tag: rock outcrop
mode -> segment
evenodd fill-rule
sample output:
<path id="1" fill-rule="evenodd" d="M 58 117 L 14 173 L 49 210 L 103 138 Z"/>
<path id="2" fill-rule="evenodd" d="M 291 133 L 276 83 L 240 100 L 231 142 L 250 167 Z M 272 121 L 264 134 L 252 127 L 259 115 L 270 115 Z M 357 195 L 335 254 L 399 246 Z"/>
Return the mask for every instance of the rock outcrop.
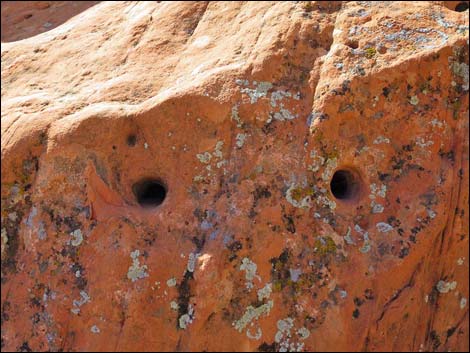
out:
<path id="1" fill-rule="evenodd" d="M 468 351 L 469 239 L 469 140 L 468 136 L 469 44 L 468 2 L 422 2 L 131 2 L 90 2 L 77 9 L 68 1 L 58 11 L 52 2 L 2 2 L 1 127 L 2 351 L 170 350 L 317 351 Z"/>

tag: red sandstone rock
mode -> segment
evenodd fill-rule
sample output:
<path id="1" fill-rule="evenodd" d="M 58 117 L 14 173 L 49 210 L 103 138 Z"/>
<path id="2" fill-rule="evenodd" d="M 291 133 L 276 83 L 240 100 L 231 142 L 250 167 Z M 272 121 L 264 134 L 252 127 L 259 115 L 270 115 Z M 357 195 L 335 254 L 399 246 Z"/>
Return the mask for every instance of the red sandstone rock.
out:
<path id="1" fill-rule="evenodd" d="M 60 11 L 23 25 L 19 21 L 2 36 L 2 50 L 2 351 L 164 350 L 193 351 L 235 350 L 468 351 L 468 276 L 469 270 L 468 231 L 468 12 L 460 2 L 247 2 L 213 3 L 101 2 L 47 32 L 33 36 L 44 20 L 58 24 L 74 13 L 69 2 Z M 2 33 L 15 12 L 38 11 L 38 3 L 2 4 Z"/>

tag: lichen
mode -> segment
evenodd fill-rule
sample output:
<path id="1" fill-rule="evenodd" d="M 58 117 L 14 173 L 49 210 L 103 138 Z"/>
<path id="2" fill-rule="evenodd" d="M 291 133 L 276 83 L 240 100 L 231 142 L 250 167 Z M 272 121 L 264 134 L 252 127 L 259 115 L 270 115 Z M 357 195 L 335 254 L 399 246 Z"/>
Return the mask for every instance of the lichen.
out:
<path id="1" fill-rule="evenodd" d="M 466 307 L 467 303 L 467 299 L 463 297 L 464 298 L 461 298 L 459 305 L 462 310 Z"/>
<path id="2" fill-rule="evenodd" d="M 391 141 L 387 138 L 383 136 L 378 136 L 373 142 L 373 144 L 379 144 L 384 143 L 389 144 L 390 142 Z"/>
<path id="3" fill-rule="evenodd" d="M 71 245 L 76 247 L 80 245 L 81 244 L 83 240 L 83 236 L 81 230 L 79 229 L 77 229 L 70 233 L 71 237 L 72 235 Z"/>
<path id="4" fill-rule="evenodd" d="M 202 154 L 197 154 L 196 156 L 200 162 L 206 164 L 210 163 L 212 156 L 209 152 L 205 152 Z"/>
<path id="5" fill-rule="evenodd" d="M 168 279 L 166 283 L 168 287 L 172 287 L 176 286 L 177 282 L 175 278 L 172 278 Z"/>
<path id="6" fill-rule="evenodd" d="M 84 291 L 80 291 L 80 297 L 82 297 L 78 300 L 73 300 L 73 307 L 70 311 L 76 315 L 78 315 L 80 312 L 80 307 L 85 304 L 91 301 L 91 299 L 89 295 Z"/>
<path id="7" fill-rule="evenodd" d="M 244 125 L 243 124 L 239 115 L 238 109 L 239 107 L 238 105 L 234 105 L 232 108 L 231 115 L 231 119 L 237 123 L 237 127 L 240 128 Z"/>
<path id="8" fill-rule="evenodd" d="M 336 169 L 337 165 L 337 158 L 335 157 L 333 158 L 331 158 L 327 159 L 326 164 L 326 166 L 324 171 L 322 174 L 322 180 L 325 181 L 329 181 L 333 174 L 333 171 Z"/>
<path id="9" fill-rule="evenodd" d="M 192 323 L 194 319 L 194 309 L 192 305 L 190 303 L 188 307 L 188 312 L 185 314 L 181 315 L 178 321 L 179 325 L 179 328 L 184 329 L 186 329 L 188 325 Z"/>
<path id="10" fill-rule="evenodd" d="M 365 57 L 369 59 L 371 59 L 376 55 L 377 51 L 374 47 L 369 47 L 371 48 L 368 48 L 364 50 L 365 54 Z"/>
<path id="11" fill-rule="evenodd" d="M 254 89 L 246 88 L 242 88 L 241 87 L 240 92 L 247 94 L 250 98 L 250 103 L 253 104 L 257 102 L 259 98 L 266 97 L 268 90 L 272 88 L 272 84 L 269 82 L 261 82 L 257 83 L 254 80 L 253 84 L 255 87 Z"/>
<path id="12" fill-rule="evenodd" d="M 418 104 L 419 104 L 419 98 L 415 95 L 411 97 L 409 101 L 409 103 L 415 106 Z"/>
<path id="13" fill-rule="evenodd" d="M 272 285 L 271 283 L 267 283 L 263 288 L 258 290 L 257 293 L 258 299 L 260 302 L 264 299 L 269 299 L 272 292 Z"/>
<path id="14" fill-rule="evenodd" d="M 442 280 L 441 280 L 437 283 L 436 288 L 439 292 L 444 294 L 449 292 L 450 291 L 454 290 L 457 286 L 457 282 L 455 281 L 450 282 L 446 282 Z"/>
<path id="15" fill-rule="evenodd" d="M 242 133 L 238 133 L 236 137 L 236 146 L 239 148 L 243 147 L 244 144 L 246 139 L 247 135 Z"/>
<path id="16" fill-rule="evenodd" d="M 336 251 L 337 247 L 335 243 L 331 237 L 327 236 L 328 237 L 318 237 L 314 244 L 314 251 L 318 254 L 322 256 L 337 252 Z"/>
<path id="17" fill-rule="evenodd" d="M 148 266 L 144 265 L 141 266 L 138 258 L 140 254 L 140 250 L 136 250 L 132 252 L 131 253 L 130 258 L 131 256 L 133 262 L 131 266 L 130 266 L 128 270 L 127 277 L 129 279 L 133 282 L 137 281 L 138 279 L 142 279 L 149 276 L 147 272 L 146 273 L 147 267 Z"/>
<path id="18" fill-rule="evenodd" d="M 390 224 L 384 222 L 380 222 L 376 224 L 376 227 L 379 232 L 386 233 L 394 229 L 393 228 Z"/>
<path id="19" fill-rule="evenodd" d="M 292 184 L 286 192 L 286 200 L 295 207 L 305 209 L 307 209 L 311 207 L 312 198 L 314 194 L 314 190 L 310 187 L 305 187 L 297 186 L 296 184 Z"/>
<path id="20" fill-rule="evenodd" d="M 187 271 L 192 273 L 193 271 L 194 273 L 197 258 L 199 257 L 199 253 L 190 253 L 188 259 L 187 267 Z"/>
<path id="21" fill-rule="evenodd" d="M 264 315 L 268 315 L 273 307 L 274 302 L 271 300 L 266 303 L 255 308 L 251 305 L 246 308 L 245 312 L 241 318 L 232 324 L 237 331 L 241 333 L 245 328 L 249 324 L 254 320 L 257 320 L 260 316 Z"/>
<path id="22" fill-rule="evenodd" d="M 257 265 L 248 258 L 247 257 L 243 258 L 242 263 L 240 267 L 240 271 L 245 271 L 246 285 L 247 288 L 249 289 L 253 288 L 253 281 L 255 278 L 262 279 L 256 274 L 257 270 Z"/>
<path id="23" fill-rule="evenodd" d="M 289 317 L 284 319 L 277 322 L 277 326 L 278 330 L 275 335 L 274 341 L 279 345 L 279 352 L 299 352 L 303 350 L 304 346 L 304 342 L 299 342 L 293 337 L 295 337 L 292 333 L 294 326 L 294 320 Z M 302 327 L 295 332 L 300 340 L 306 340 L 310 335 L 310 331 L 304 327 Z"/>

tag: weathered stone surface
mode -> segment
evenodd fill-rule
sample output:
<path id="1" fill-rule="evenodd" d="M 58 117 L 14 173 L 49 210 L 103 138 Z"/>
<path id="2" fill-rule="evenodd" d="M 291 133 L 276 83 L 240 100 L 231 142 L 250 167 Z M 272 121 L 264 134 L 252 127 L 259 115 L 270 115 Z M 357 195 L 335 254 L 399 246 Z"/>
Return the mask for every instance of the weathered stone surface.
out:
<path id="1" fill-rule="evenodd" d="M 2 350 L 133 350 L 237 350 L 468 351 L 468 236 L 468 12 L 460 2 L 217 2 L 213 3 L 101 2 L 54 28 L 34 37 L 44 18 L 13 29 L 2 42 L 2 292 Z M 33 4 L 2 4 L 2 30 L 7 5 L 32 10 Z M 51 15 L 50 23 L 63 23 L 65 10 Z M 139 203 L 156 201 L 167 196 L 158 207 L 142 207 Z M 149 187 L 148 179 L 154 178 L 165 190 Z"/>

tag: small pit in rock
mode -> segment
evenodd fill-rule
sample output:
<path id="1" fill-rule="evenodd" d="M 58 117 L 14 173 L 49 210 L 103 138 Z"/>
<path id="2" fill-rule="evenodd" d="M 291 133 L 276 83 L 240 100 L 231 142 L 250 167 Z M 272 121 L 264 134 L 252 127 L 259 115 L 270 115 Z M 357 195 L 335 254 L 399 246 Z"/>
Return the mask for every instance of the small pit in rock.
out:
<path id="1" fill-rule="evenodd" d="M 166 197 L 167 192 L 167 188 L 161 180 L 157 179 L 144 179 L 134 184 L 132 188 L 135 196 L 140 206 L 147 208 L 156 207 L 162 204 Z"/>
<path id="2" fill-rule="evenodd" d="M 359 195 L 360 187 L 360 181 L 359 177 L 356 172 L 346 169 L 340 169 L 335 172 L 332 178 L 330 183 L 330 187 L 331 191 L 335 198 L 342 200 L 350 200 L 354 199 Z"/>

